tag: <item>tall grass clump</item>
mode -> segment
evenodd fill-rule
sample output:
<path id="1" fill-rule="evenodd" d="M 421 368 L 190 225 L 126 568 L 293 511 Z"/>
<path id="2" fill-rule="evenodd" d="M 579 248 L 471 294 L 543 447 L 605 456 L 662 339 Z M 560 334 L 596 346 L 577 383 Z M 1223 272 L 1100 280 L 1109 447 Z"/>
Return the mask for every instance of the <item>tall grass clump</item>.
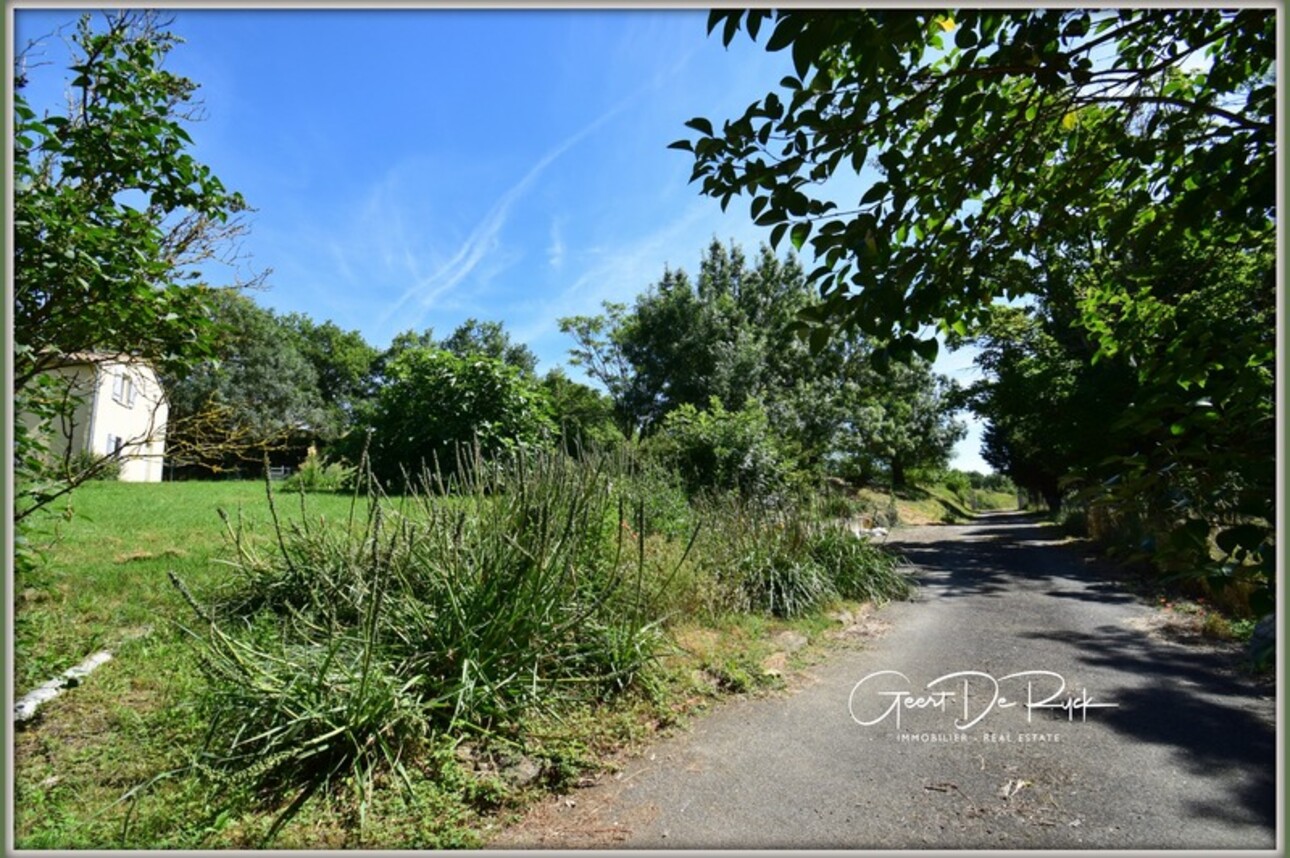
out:
<path id="1" fill-rule="evenodd" d="M 815 611 L 836 598 L 871 600 L 877 602 L 908 597 L 913 590 L 909 579 L 899 571 L 899 561 L 886 550 L 857 538 L 842 525 L 819 517 L 808 504 L 786 504 L 774 509 L 743 502 L 733 496 L 709 499 L 703 506 L 705 533 L 700 552 L 701 562 L 710 566 L 715 577 L 724 584 L 724 610 L 762 612 L 786 619 Z"/>
<path id="2" fill-rule="evenodd" d="M 287 477 L 283 484 L 284 489 L 303 491 L 324 492 L 342 492 L 352 489 L 357 482 L 358 472 L 357 468 L 342 461 L 328 461 L 326 457 L 319 455 L 315 449 L 311 447 L 296 472 Z"/>
<path id="3" fill-rule="evenodd" d="M 653 598 L 670 578 L 647 560 L 641 528 L 643 506 L 632 509 L 603 457 L 570 458 L 558 453 L 526 450 L 487 462 L 463 450 L 449 480 L 427 471 L 414 494 L 391 499 L 369 484 L 366 498 L 356 494 L 349 521 L 275 526 L 274 544 L 267 550 L 230 523 L 237 582 L 208 608 L 185 594 L 200 621 L 191 631 L 210 691 L 207 700 L 211 729 L 199 756 L 205 770 L 274 796 L 297 791 L 284 819 L 321 787 L 348 781 L 368 790 L 377 774 L 396 772 L 430 735 L 445 731 L 491 732 L 515 723 L 534 707 L 554 710 L 562 703 L 606 698 L 641 681 L 663 643 Z"/>
<path id="4" fill-rule="evenodd" d="M 812 560 L 823 568 L 840 596 L 845 599 L 881 604 L 891 600 L 906 599 L 913 595 L 914 586 L 910 578 L 900 571 L 900 559 L 890 552 L 856 536 L 845 527 L 835 523 L 827 523 L 813 530 L 808 541 L 807 550 Z"/>

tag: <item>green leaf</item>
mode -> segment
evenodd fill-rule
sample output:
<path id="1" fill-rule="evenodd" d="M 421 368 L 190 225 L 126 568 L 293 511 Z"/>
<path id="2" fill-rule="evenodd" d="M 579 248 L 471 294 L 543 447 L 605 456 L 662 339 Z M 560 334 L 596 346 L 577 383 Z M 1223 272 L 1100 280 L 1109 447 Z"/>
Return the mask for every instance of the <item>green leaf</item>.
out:
<path id="1" fill-rule="evenodd" d="M 711 121 L 702 117 L 695 117 L 684 123 L 684 125 L 710 137 L 714 136 L 714 130 Z"/>
<path id="2" fill-rule="evenodd" d="M 724 29 L 722 39 L 724 44 L 728 45 L 732 42 L 740 27 L 740 18 L 738 14 L 733 14 L 727 20 Z"/>
<path id="3" fill-rule="evenodd" d="M 789 224 L 781 222 L 773 227 L 771 232 L 770 241 L 772 249 L 777 249 L 780 241 L 782 237 Z"/>
<path id="4" fill-rule="evenodd" d="M 790 237 L 792 243 L 795 248 L 800 251 L 810 233 L 812 225 L 808 220 L 802 222 L 798 222 L 793 225 Z"/>
<path id="5" fill-rule="evenodd" d="M 766 45 L 766 51 L 771 52 L 777 52 L 782 50 L 795 42 L 801 30 L 801 23 L 796 19 L 789 17 L 780 17 L 775 30 Z"/>
<path id="6" fill-rule="evenodd" d="M 889 192 L 889 185 L 885 182 L 878 182 L 871 186 L 861 199 L 861 205 L 866 205 L 882 199 Z"/>
<path id="7" fill-rule="evenodd" d="M 934 338 L 916 340 L 913 344 L 913 349 L 916 354 L 924 360 L 930 363 L 934 362 L 938 354 L 939 348 L 938 339 Z"/>

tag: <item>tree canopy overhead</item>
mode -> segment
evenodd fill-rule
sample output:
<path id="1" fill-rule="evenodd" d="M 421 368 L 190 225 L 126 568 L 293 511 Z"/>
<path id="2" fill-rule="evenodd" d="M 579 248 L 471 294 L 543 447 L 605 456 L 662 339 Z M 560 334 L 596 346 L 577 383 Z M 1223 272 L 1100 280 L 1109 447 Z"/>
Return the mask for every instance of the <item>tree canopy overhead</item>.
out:
<path id="1" fill-rule="evenodd" d="M 238 217 L 247 207 L 242 195 L 227 190 L 213 172 L 189 153 L 192 140 L 186 129 L 197 84 L 163 69 L 162 62 L 177 40 L 154 13 L 132 11 L 107 15 L 97 30 L 90 15 L 82 17 L 73 41 L 73 82 L 64 115 L 41 115 L 26 102 L 24 75 L 16 74 L 14 109 L 14 340 L 15 392 L 66 353 L 96 350 L 139 355 L 172 370 L 207 356 L 212 340 L 206 309 L 208 292 L 193 285 L 202 278 L 198 266 L 210 260 L 227 260 L 245 227 Z"/>
<path id="2" fill-rule="evenodd" d="M 698 136 L 671 144 L 694 155 L 693 181 L 724 205 L 746 193 L 755 222 L 816 256 L 809 278 L 822 300 L 798 315 L 817 349 L 834 333 L 860 330 L 894 356 L 934 355 L 933 325 L 953 344 L 976 341 L 987 377 L 969 392 L 972 409 L 990 421 L 986 452 L 993 464 L 1055 508 L 1070 493 L 1134 529 L 1160 560 L 1220 583 L 1241 580 L 1253 586 L 1249 606 L 1265 610 L 1274 591 L 1275 495 L 1276 9 L 1129 9 L 713 11 L 708 23 L 728 44 L 743 30 L 771 51 L 789 51 L 796 72 L 739 116 L 719 124 L 700 116 L 686 123 Z M 869 180 L 851 201 L 836 199 L 839 176 Z"/>
<path id="3" fill-rule="evenodd" d="M 806 321 L 851 327 L 893 342 L 893 351 L 934 353 L 934 341 L 918 339 L 927 324 L 961 331 L 980 319 L 992 301 L 1034 289 L 999 273 L 1017 261 L 1038 264 L 1040 249 L 1074 233 L 1093 235 L 1105 251 L 1202 234 L 1227 245 L 1254 246 L 1273 240 L 1275 194 L 1275 10 L 1135 9 L 717 11 L 708 20 L 728 45 L 743 28 L 753 38 L 768 30 L 767 50 L 790 50 L 796 73 L 735 118 L 718 125 L 701 116 L 686 123 L 698 136 L 671 145 L 694 153 L 693 179 L 722 204 L 747 193 L 755 222 L 771 229 L 772 244 L 788 235 L 796 247 L 811 246 L 819 265 L 810 275 L 824 299 Z M 822 185 L 836 174 L 869 169 L 876 178 L 859 200 L 840 205 Z"/>

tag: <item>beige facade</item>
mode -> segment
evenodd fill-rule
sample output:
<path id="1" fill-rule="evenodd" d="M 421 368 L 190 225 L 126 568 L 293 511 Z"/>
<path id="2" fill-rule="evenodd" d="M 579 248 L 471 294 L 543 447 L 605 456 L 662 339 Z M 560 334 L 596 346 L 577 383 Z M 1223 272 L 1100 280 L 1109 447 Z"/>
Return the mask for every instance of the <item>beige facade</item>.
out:
<path id="1" fill-rule="evenodd" d="M 88 452 L 96 456 L 117 455 L 121 462 L 120 480 L 135 482 L 160 482 L 163 476 L 165 437 L 168 408 L 162 387 L 153 369 L 145 363 L 128 358 L 92 356 L 73 360 L 50 371 L 66 395 L 78 403 L 67 417 L 56 421 L 48 429 L 51 452 L 56 454 Z"/>

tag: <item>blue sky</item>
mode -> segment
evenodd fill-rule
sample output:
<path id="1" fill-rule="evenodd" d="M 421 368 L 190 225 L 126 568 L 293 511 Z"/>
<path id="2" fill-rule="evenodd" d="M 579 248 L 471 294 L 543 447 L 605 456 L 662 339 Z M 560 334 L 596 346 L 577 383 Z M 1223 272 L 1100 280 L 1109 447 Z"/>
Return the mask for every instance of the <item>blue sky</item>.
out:
<path id="1" fill-rule="evenodd" d="M 255 298 L 278 312 L 301 312 L 360 332 L 379 348 L 400 331 L 430 327 L 444 337 L 468 317 L 498 321 L 540 357 L 539 372 L 568 362 L 569 338 L 558 331 L 559 316 L 597 313 L 603 300 L 629 301 L 661 277 L 665 266 L 693 271 L 711 238 L 740 243 L 750 255 L 769 234 L 747 216 L 746 201 L 733 200 L 727 212 L 688 183 L 691 156 L 665 147 L 689 132 L 682 123 L 699 114 L 717 120 L 738 115 L 792 70 L 786 54 L 770 54 L 741 36 L 728 50 L 707 34 L 705 10 L 271 10 L 178 10 L 171 29 L 186 40 L 171 53 L 166 66 L 200 84 L 207 119 L 191 127 L 195 154 L 256 209 L 241 252 L 249 257 L 244 273 L 271 267 L 270 288 Z M 57 61 L 62 44 L 54 37 L 43 50 L 51 65 L 36 69 L 27 95 L 34 104 L 59 105 L 65 76 Z M 15 46 L 75 22 L 71 10 L 15 10 Z M 989 470 L 979 457 L 979 425 L 955 451 L 958 468 Z M 962 382 L 973 379 L 969 354 L 943 355 L 937 368 Z"/>

